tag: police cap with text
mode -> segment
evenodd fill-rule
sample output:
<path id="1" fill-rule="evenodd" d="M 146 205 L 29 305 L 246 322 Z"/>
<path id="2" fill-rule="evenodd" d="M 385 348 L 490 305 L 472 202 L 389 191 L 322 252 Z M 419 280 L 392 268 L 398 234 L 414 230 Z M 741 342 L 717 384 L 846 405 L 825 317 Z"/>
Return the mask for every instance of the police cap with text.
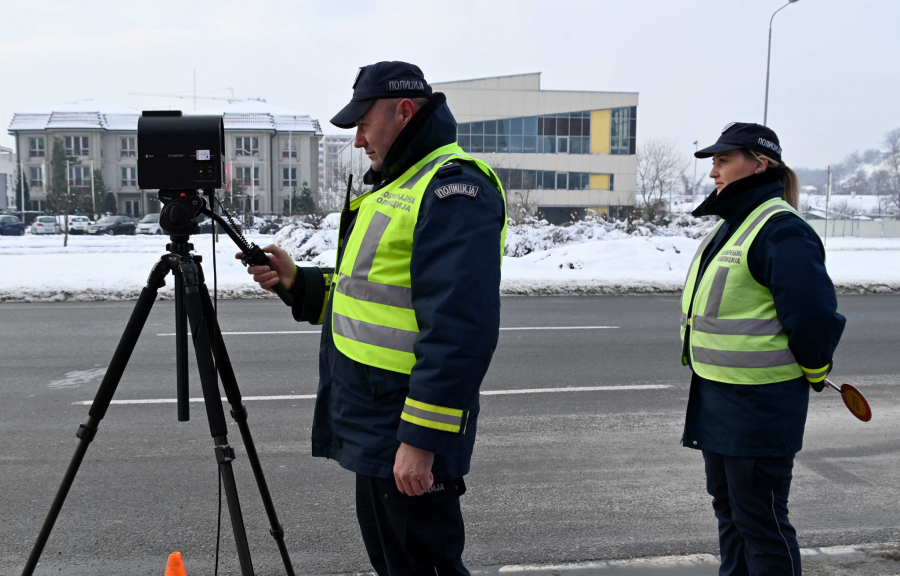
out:
<path id="1" fill-rule="evenodd" d="M 350 103 L 331 119 L 331 123 L 340 128 L 349 129 L 354 127 L 356 122 L 365 114 L 376 100 L 391 98 L 432 98 L 432 88 L 426 81 L 422 72 L 418 66 L 401 61 L 385 61 L 359 68 L 353 84 L 353 95 Z"/>
<path id="2" fill-rule="evenodd" d="M 783 162 L 781 157 L 782 151 L 778 138 L 774 131 L 767 127 L 754 123 L 747 123 L 733 122 L 726 125 L 716 143 L 708 147 L 695 152 L 695 158 L 706 158 L 714 156 L 714 154 L 730 150 L 747 148 L 772 159 L 780 163 Z"/>

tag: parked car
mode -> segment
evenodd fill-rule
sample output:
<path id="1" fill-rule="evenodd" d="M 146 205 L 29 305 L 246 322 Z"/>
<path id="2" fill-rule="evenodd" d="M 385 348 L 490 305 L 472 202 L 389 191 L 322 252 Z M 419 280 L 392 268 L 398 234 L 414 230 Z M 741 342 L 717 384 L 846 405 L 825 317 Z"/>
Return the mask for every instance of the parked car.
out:
<path id="1" fill-rule="evenodd" d="M 276 218 L 275 220 L 269 221 L 265 224 L 260 227 L 259 232 L 262 234 L 274 234 L 284 226 L 289 221 L 284 218 Z"/>
<path id="2" fill-rule="evenodd" d="M 69 233 L 75 235 L 80 234 L 84 234 L 87 228 L 91 223 L 90 219 L 85 216 L 79 215 L 68 215 L 69 229 Z M 56 217 L 57 223 L 61 232 L 65 232 L 65 217 L 61 215 Z"/>
<path id="3" fill-rule="evenodd" d="M 39 216 L 33 222 L 30 229 L 32 234 L 53 234 L 60 233 L 59 225 L 53 216 Z"/>
<path id="4" fill-rule="evenodd" d="M 0 235 L 24 235 L 25 231 L 25 226 L 16 216 L 6 215 L 0 215 Z"/>
<path id="5" fill-rule="evenodd" d="M 160 213 L 146 214 L 139 224 L 137 230 L 139 234 L 150 234 L 161 235 L 163 232 L 159 224 Z"/>
<path id="6" fill-rule="evenodd" d="M 200 226 L 201 234 L 212 234 L 212 221 L 204 216 L 200 216 L 204 219 L 199 222 Z M 234 222 L 235 225 L 234 228 L 238 233 L 242 233 L 242 224 L 239 220 L 235 219 Z M 225 234 L 225 233 L 221 226 L 217 225 L 216 227 L 219 234 Z"/>
<path id="7" fill-rule="evenodd" d="M 136 234 L 136 226 L 133 220 L 127 216 L 116 216 L 110 215 L 101 218 L 87 228 L 87 234 L 95 235 L 99 234 L 118 235 L 128 234 L 132 235 Z"/>

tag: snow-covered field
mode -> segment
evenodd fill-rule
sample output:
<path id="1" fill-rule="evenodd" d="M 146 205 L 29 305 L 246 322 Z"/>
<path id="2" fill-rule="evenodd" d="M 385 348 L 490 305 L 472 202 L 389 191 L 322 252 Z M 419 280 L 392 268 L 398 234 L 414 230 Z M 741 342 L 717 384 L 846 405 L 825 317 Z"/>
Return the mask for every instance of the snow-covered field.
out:
<path id="1" fill-rule="evenodd" d="M 531 295 L 554 294 L 606 294 L 676 292 L 680 290 L 691 258 L 699 243 L 698 239 L 687 236 L 634 236 L 615 230 L 601 234 L 595 231 L 561 240 L 567 243 L 504 259 L 502 291 L 506 294 Z M 0 237 L 0 302 L 77 301 L 135 299 L 143 286 L 152 266 L 165 251 L 166 237 L 126 236 L 107 237 L 70 236 L 68 248 L 62 247 L 62 236 L 34 236 L 29 234 L 21 237 Z M 845 292 L 900 292 L 900 239 L 830 238 L 828 242 L 828 269 L 838 288 Z M 256 287 L 240 262 L 234 259 L 236 248 L 228 238 L 221 237 L 216 252 L 218 267 L 218 293 L 221 298 L 273 297 Z M 305 233 L 306 241 L 292 243 L 289 237 L 279 237 L 279 242 L 293 253 L 306 249 L 319 255 L 306 259 L 310 263 L 334 265 L 333 243 L 327 238 L 334 230 Z M 202 255 L 207 284 L 213 288 L 211 235 L 193 237 L 196 253 Z M 274 236 L 248 235 L 249 240 L 263 246 L 273 243 Z M 160 294 L 171 299 L 172 282 L 170 278 Z M 683 230 L 687 234 L 700 233 L 696 230 Z"/>

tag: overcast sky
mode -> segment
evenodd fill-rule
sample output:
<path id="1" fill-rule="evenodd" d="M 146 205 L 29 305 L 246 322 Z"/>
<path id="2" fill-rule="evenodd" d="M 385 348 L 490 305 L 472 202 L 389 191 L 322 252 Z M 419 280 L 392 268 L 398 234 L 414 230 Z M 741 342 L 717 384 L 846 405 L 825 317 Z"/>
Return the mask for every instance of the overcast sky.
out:
<path id="1" fill-rule="evenodd" d="M 95 98 L 139 109 L 193 108 L 193 101 L 128 95 L 132 92 L 192 94 L 195 69 L 198 94 L 225 97 L 232 86 L 238 96 L 266 98 L 267 102 L 309 113 L 320 120 L 326 133 L 341 133 L 326 121 L 349 99 L 356 67 L 382 60 L 406 60 L 420 65 L 430 83 L 541 71 L 543 89 L 639 92 L 638 143 L 654 138 L 670 139 L 683 149 L 686 163 L 695 141 L 710 145 L 730 121 L 763 121 L 768 19 L 786 0 L 589 0 L 412 2 L 333 1 L 96 1 L 0 0 L 0 120 L 4 126 L 0 144 L 13 145 L 5 131 L 14 112 L 84 98 Z M 768 124 L 779 134 L 787 163 L 796 167 L 821 167 L 840 160 L 853 150 L 877 147 L 886 131 L 900 127 L 900 0 L 801 0 L 778 13 L 774 23 Z M 217 102 L 198 99 L 198 109 Z"/>

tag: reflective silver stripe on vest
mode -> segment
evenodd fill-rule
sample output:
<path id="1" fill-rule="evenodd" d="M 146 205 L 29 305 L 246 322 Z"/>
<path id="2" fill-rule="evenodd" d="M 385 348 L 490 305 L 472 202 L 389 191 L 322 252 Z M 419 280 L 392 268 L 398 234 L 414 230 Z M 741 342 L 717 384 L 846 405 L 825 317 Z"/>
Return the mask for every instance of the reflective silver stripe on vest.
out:
<path id="1" fill-rule="evenodd" d="M 408 180 L 399 187 L 402 189 L 411 189 L 425 176 L 437 165 L 442 163 L 455 154 L 445 154 L 447 155 L 442 155 L 432 160 L 425 165 L 415 174 Z"/>
<path id="2" fill-rule="evenodd" d="M 728 351 L 697 347 L 693 347 L 693 358 L 694 362 L 729 368 L 771 368 L 794 364 L 796 360 L 790 349 L 770 351 Z"/>
<path id="3" fill-rule="evenodd" d="M 338 284 L 338 292 L 356 300 L 387 305 L 399 308 L 412 309 L 412 303 L 411 288 L 390 285 L 377 283 L 366 280 L 348 276 L 342 274 Z"/>
<path id="4" fill-rule="evenodd" d="M 336 291 L 357 300 L 388 305 L 400 308 L 412 309 L 411 289 L 409 288 L 371 282 L 367 279 L 372 269 L 377 248 L 391 220 L 388 216 L 380 212 L 376 212 L 366 230 L 355 260 L 351 276 L 341 274 Z"/>
<path id="5" fill-rule="evenodd" d="M 691 271 L 695 262 L 702 254 L 705 249 L 712 241 L 717 233 L 719 228 L 721 225 L 721 220 L 702 241 L 697 251 L 693 257 L 689 266 L 687 276 L 685 280 L 685 287 L 690 277 Z"/>
<path id="6" fill-rule="evenodd" d="M 349 318 L 337 313 L 333 313 L 333 329 L 336 334 L 355 341 L 401 352 L 414 353 L 414 345 L 418 336 L 418 332 L 414 332 L 381 326 Z"/>
<path id="7" fill-rule="evenodd" d="M 710 318 L 702 316 L 694 316 L 692 326 L 693 332 L 721 335 L 775 336 L 779 335 L 784 332 L 783 325 L 776 319 L 771 320 L 763 319 L 730 319 Z"/>
<path id="8" fill-rule="evenodd" d="M 403 413 L 425 420 L 456 426 L 462 426 L 462 417 L 438 413 L 424 410 L 408 405 L 404 405 Z"/>
<path id="9" fill-rule="evenodd" d="M 377 248 L 391 220 L 390 217 L 380 212 L 375 213 L 367 228 L 356 257 L 351 275 L 358 279 L 367 280 L 372 268 Z"/>
<path id="10" fill-rule="evenodd" d="M 710 291 L 703 316 L 695 315 L 692 322 L 692 330 L 696 332 L 720 335 L 777 336 L 785 330 L 778 319 L 724 319 L 718 318 L 730 268 L 720 267 L 716 271 Z"/>
<path id="11" fill-rule="evenodd" d="M 686 313 L 682 313 L 681 316 L 681 327 L 686 327 L 687 325 L 687 315 Z"/>
<path id="12" fill-rule="evenodd" d="M 752 223 L 741 235 L 736 242 L 734 246 L 742 246 L 744 242 L 758 225 L 763 220 L 774 211 L 785 210 L 784 206 L 773 206 L 766 209 L 756 217 L 756 218 Z"/>
<path id="13" fill-rule="evenodd" d="M 718 317 L 725 290 L 727 279 L 730 269 L 727 267 L 719 267 L 716 271 L 708 296 L 705 309 L 704 316 L 713 320 Z"/>

